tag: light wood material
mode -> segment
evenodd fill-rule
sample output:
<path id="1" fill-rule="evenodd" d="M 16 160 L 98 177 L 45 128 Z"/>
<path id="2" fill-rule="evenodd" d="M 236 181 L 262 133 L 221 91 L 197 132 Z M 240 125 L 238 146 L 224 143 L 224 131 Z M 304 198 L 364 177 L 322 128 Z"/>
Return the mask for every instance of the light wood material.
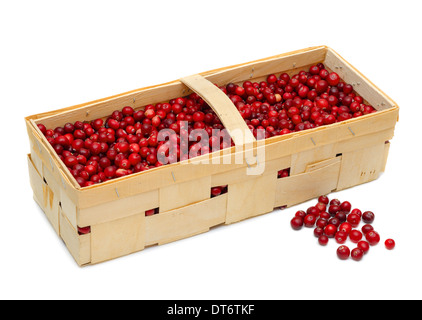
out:
<path id="1" fill-rule="evenodd" d="M 95 225 L 91 226 L 91 263 L 97 263 L 135 252 L 144 249 L 145 243 L 145 213 L 141 213 L 123 218 Z"/>
<path id="2" fill-rule="evenodd" d="M 79 265 L 83 265 L 91 263 L 91 234 L 79 235 L 67 218 L 61 211 L 60 213 L 60 235 L 67 247 L 69 251 L 75 260 Z"/>
<path id="3" fill-rule="evenodd" d="M 274 192 L 277 179 L 277 174 L 275 173 L 259 177 L 250 176 L 250 179 L 243 181 L 244 182 L 229 185 L 228 200 L 227 209 L 226 224 L 230 224 L 236 222 L 255 216 L 273 211 L 274 207 Z"/>
<path id="4" fill-rule="evenodd" d="M 146 246 L 157 244 L 161 245 L 167 243 L 202 233 L 207 231 L 212 227 L 221 224 L 225 222 L 227 206 L 227 193 L 220 196 L 178 209 L 146 217 L 145 221 L 146 225 Z"/>
<path id="5" fill-rule="evenodd" d="M 27 117 L 26 122 L 31 154 L 28 158 L 29 175 L 35 201 L 39 204 L 79 265 L 94 264 L 142 250 L 148 246 L 166 243 L 202 233 L 217 225 L 228 224 L 269 212 L 277 207 L 294 205 L 332 191 L 351 187 L 376 179 L 385 168 L 390 145 L 399 113 L 397 104 L 331 48 L 319 46 L 206 72 L 169 83 L 136 90 L 72 107 Z M 85 188 L 80 187 L 37 127 L 38 122 L 52 128 L 80 120 L 88 121 L 105 117 L 126 105 L 142 110 L 146 104 L 162 102 L 192 93 L 191 86 L 216 112 L 235 140 L 236 146 L 231 148 L 179 163 L 168 165 Z M 233 132 L 248 128 L 234 105 L 214 84 L 240 83 L 246 80 L 262 81 L 270 74 L 291 73 L 322 61 L 330 70 L 338 72 L 343 79 L 353 84 L 356 91 L 379 112 L 329 125 L 255 142 L 250 131 L 246 140 L 238 139 Z M 210 200 L 211 187 L 228 185 L 228 193 Z M 290 177 L 278 179 L 278 171 L 290 168 Z M 86 235 L 78 235 L 78 227 L 89 227 L 92 232 Z M 145 217 L 145 211 L 159 207 L 159 214 Z"/>
<path id="6" fill-rule="evenodd" d="M 336 158 L 324 161 L 318 165 L 314 165 L 309 167 L 307 172 L 293 176 L 277 180 L 275 198 L 275 206 L 279 207 L 284 206 L 291 206 L 317 197 L 321 195 L 329 194 L 336 189 L 340 172 L 341 162 L 341 157 L 336 157 Z"/>

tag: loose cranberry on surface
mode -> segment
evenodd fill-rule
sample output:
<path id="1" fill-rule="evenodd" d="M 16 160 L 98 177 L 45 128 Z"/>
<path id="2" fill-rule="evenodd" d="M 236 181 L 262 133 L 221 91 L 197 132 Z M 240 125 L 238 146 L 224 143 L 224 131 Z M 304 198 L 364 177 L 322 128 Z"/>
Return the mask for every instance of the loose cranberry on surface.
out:
<path id="1" fill-rule="evenodd" d="M 360 248 L 354 248 L 351 252 L 351 258 L 356 261 L 360 261 L 363 257 L 364 253 Z"/>
<path id="2" fill-rule="evenodd" d="M 369 251 L 370 247 L 369 243 L 366 241 L 362 240 L 357 243 L 357 247 L 363 251 L 365 255 L 368 251 Z"/>
<path id="3" fill-rule="evenodd" d="M 385 247 L 389 250 L 393 250 L 395 247 L 395 241 L 392 239 L 387 239 L 385 242 Z"/>
<path id="4" fill-rule="evenodd" d="M 373 225 L 367 224 L 365 224 L 361 229 L 363 234 L 365 235 L 369 232 L 374 230 L 375 229 L 371 226 Z"/>
<path id="5" fill-rule="evenodd" d="M 338 231 L 335 235 L 335 238 L 336 242 L 340 244 L 344 244 L 346 241 L 348 236 L 346 232 L 342 231 Z"/>
<path id="6" fill-rule="evenodd" d="M 350 213 L 347 217 L 347 222 L 349 222 L 352 226 L 354 228 L 358 227 L 359 223 L 360 223 L 361 219 L 357 214 Z"/>
<path id="7" fill-rule="evenodd" d="M 350 250 L 347 246 L 341 245 L 337 250 L 337 255 L 339 259 L 343 260 L 347 260 L 349 258 L 350 254 Z"/>
<path id="8" fill-rule="evenodd" d="M 327 237 L 330 238 L 334 238 L 334 237 L 337 232 L 337 228 L 336 226 L 332 224 L 328 224 L 325 228 L 324 231 Z"/>
<path id="9" fill-rule="evenodd" d="M 294 217 L 291 221 L 291 226 L 294 230 L 298 230 L 302 229 L 302 228 L 304 224 L 303 219 L 302 219 L 299 217 Z"/>
<path id="10" fill-rule="evenodd" d="M 362 233 L 358 230 L 355 229 L 351 231 L 349 235 L 350 240 L 354 243 L 358 243 L 362 238 L 363 237 Z"/>
<path id="11" fill-rule="evenodd" d="M 375 231 L 370 231 L 365 235 L 366 239 L 371 246 L 373 246 L 377 245 L 380 241 L 380 235 Z"/>
<path id="12" fill-rule="evenodd" d="M 340 208 L 341 210 L 347 212 L 348 214 L 351 210 L 351 206 L 352 207 L 350 202 L 346 201 L 342 203 L 341 202 Z"/>
<path id="13" fill-rule="evenodd" d="M 321 196 L 318 198 L 318 202 L 323 203 L 327 205 L 329 204 L 329 198 L 326 196 Z"/>
<path id="14" fill-rule="evenodd" d="M 370 224 L 374 222 L 375 217 L 374 213 L 370 211 L 367 211 L 362 214 L 362 219 L 366 224 Z"/>
<path id="15" fill-rule="evenodd" d="M 303 221 L 305 226 L 309 228 L 314 226 L 316 221 L 316 219 L 315 215 L 311 214 L 307 214 L 309 215 L 306 215 Z"/>
<path id="16" fill-rule="evenodd" d="M 329 238 L 325 235 L 321 235 L 318 239 L 319 244 L 322 246 L 326 246 L 328 244 L 329 240 Z"/>

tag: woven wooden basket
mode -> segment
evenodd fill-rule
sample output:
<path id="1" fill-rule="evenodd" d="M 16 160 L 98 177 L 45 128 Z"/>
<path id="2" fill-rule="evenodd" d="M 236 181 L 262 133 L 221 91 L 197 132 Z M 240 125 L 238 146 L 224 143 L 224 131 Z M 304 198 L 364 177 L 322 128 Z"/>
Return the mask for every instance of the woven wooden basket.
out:
<path id="1" fill-rule="evenodd" d="M 57 233 L 64 241 L 78 265 L 94 264 L 139 251 L 149 246 L 159 245 L 205 232 L 217 225 L 228 224 L 273 211 L 276 207 L 288 207 L 330 192 L 351 187 L 374 180 L 384 171 L 390 144 L 398 117 L 399 108 L 391 99 L 333 50 L 325 45 L 297 51 L 243 64 L 206 72 L 168 83 L 136 90 L 99 100 L 59 110 L 27 117 L 26 122 L 31 149 L 28 159 L 29 172 L 35 200 L 43 210 Z M 36 125 L 40 122 L 51 128 L 62 126 L 67 122 L 86 121 L 105 117 L 124 106 L 140 109 L 146 105 L 167 101 L 176 97 L 189 95 L 194 90 L 213 108 L 231 134 L 236 146 L 226 150 L 135 174 L 85 188 L 81 188 Z M 355 91 L 376 108 L 378 112 L 334 124 L 256 142 L 234 105 L 214 84 L 221 86 L 231 82 L 239 84 L 247 80 L 262 81 L 270 74 L 296 73 L 320 62 L 324 63 L 327 69 L 337 72 L 344 81 L 353 84 Z M 211 187 L 228 185 L 228 193 L 211 199 Z M 278 179 L 278 171 L 290 167 L 290 177 Z M 78 227 L 91 227 L 91 233 L 82 235 L 78 234 Z M 145 211 L 158 208 L 160 213 L 145 217 Z M 245 132 L 244 137 L 236 138 L 237 131 Z"/>

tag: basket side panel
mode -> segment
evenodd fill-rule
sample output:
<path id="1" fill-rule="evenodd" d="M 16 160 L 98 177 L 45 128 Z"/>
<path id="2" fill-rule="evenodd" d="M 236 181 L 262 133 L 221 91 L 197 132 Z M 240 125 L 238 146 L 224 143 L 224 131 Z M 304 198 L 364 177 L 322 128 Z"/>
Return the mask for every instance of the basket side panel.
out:
<path id="1" fill-rule="evenodd" d="M 251 175 L 249 179 L 238 183 L 230 184 L 228 188 L 228 200 L 227 209 L 226 224 L 230 224 L 239 221 L 262 214 L 273 211 L 274 207 L 274 200 L 276 189 L 277 174 L 276 172 L 257 177 Z"/>
<path id="2" fill-rule="evenodd" d="M 145 213 L 143 213 L 91 226 L 91 263 L 97 263 L 123 256 L 138 251 L 143 250 L 145 246 Z"/>
<path id="3" fill-rule="evenodd" d="M 146 246 L 158 244 L 160 245 L 188 237 L 208 231 L 212 227 L 224 223 L 226 218 L 227 198 L 227 194 L 178 209 L 146 217 Z"/>

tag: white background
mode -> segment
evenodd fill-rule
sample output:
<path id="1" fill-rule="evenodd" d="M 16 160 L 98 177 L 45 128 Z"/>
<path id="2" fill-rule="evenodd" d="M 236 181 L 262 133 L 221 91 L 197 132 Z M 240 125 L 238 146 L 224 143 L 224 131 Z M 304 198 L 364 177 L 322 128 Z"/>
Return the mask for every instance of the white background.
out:
<path id="1" fill-rule="evenodd" d="M 0 299 L 332 299 L 422 299 L 421 182 L 421 59 L 420 52 L 422 25 L 417 1 L 299 1 L 154 1 L 0 1 L 0 52 L 1 136 Z M 382 243 L 371 249 L 361 262 L 338 260 L 335 253 L 337 246 L 332 240 L 327 248 L 319 246 L 310 229 L 294 232 L 288 223 L 296 211 L 308 207 L 314 201 L 236 224 L 222 227 L 201 235 L 90 267 L 79 268 L 32 198 L 26 160 L 30 148 L 23 117 L 86 102 L 150 85 L 158 84 L 196 73 L 321 44 L 331 46 L 401 106 L 400 118 L 392 144 L 386 172 L 376 181 L 331 195 L 351 202 L 355 207 L 376 212 L 375 226 L 383 240 L 391 236 L 398 243 L 395 251 L 387 251 Z"/>

